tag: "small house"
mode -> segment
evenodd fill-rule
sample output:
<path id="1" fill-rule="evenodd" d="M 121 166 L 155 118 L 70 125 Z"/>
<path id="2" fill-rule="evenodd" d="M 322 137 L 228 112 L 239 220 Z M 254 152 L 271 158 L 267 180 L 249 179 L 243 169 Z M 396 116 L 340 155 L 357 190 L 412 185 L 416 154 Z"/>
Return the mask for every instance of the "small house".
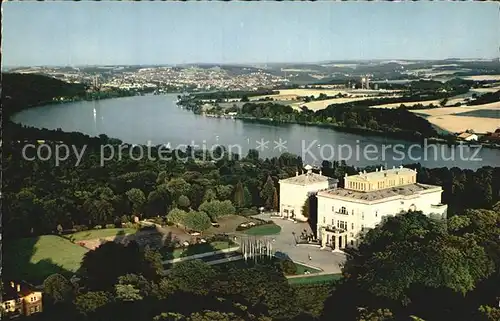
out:
<path id="1" fill-rule="evenodd" d="M 27 283 L 23 282 L 16 283 L 12 280 L 10 284 L 4 285 L 1 304 L 4 313 L 7 318 L 13 318 L 21 316 L 29 316 L 36 313 L 42 312 L 42 293 Z"/>
<path id="2" fill-rule="evenodd" d="M 464 132 L 458 135 L 458 138 L 465 141 L 476 141 L 478 140 L 478 136 L 476 134 Z"/>

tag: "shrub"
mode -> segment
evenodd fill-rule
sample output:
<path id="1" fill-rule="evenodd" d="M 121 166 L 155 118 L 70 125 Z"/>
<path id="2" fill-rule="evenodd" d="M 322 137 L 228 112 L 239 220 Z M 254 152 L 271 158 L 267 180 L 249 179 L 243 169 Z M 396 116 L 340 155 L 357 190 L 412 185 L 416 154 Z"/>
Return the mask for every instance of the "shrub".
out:
<path id="1" fill-rule="evenodd" d="M 254 208 L 249 208 L 251 209 L 242 209 L 240 213 L 240 215 L 245 216 L 251 216 L 259 214 L 258 210 Z"/>
<path id="2" fill-rule="evenodd" d="M 102 229 L 102 226 L 100 225 L 96 225 L 96 227 L 95 225 L 93 229 L 97 229 L 95 230 L 99 229 Z"/>
<path id="3" fill-rule="evenodd" d="M 124 222 L 126 223 L 122 223 L 122 227 L 127 228 L 137 228 L 137 225 L 135 223 L 129 222 Z"/>
<path id="4" fill-rule="evenodd" d="M 105 227 L 107 229 L 111 229 L 116 227 L 115 224 L 106 224 Z"/>
<path id="5" fill-rule="evenodd" d="M 283 259 L 285 260 L 281 260 L 279 264 L 284 274 L 289 275 L 293 275 L 297 273 L 297 267 L 293 261 L 289 259 Z"/>
<path id="6" fill-rule="evenodd" d="M 229 235 L 225 234 L 216 234 L 211 237 L 207 239 L 207 242 L 211 242 L 222 241 L 222 242 L 226 241 L 231 242 Z"/>
<path id="7" fill-rule="evenodd" d="M 196 231 L 201 232 L 211 227 L 211 222 L 209 217 L 205 212 L 201 211 L 190 211 L 186 216 L 184 220 L 184 226 L 188 228 Z"/>
<path id="8" fill-rule="evenodd" d="M 156 224 L 163 225 L 165 224 L 165 222 L 164 218 L 160 217 L 154 217 L 148 220 Z"/>
<path id="9" fill-rule="evenodd" d="M 210 219 L 215 222 L 219 217 L 224 216 L 231 215 L 235 213 L 235 209 L 231 202 L 232 201 L 227 200 L 223 201 L 215 200 L 210 201 L 206 201 L 199 206 L 199 211 L 203 211 L 209 215 Z"/>
<path id="10" fill-rule="evenodd" d="M 74 229 L 76 232 L 85 231 L 89 229 L 86 225 L 76 225 L 75 224 Z"/>

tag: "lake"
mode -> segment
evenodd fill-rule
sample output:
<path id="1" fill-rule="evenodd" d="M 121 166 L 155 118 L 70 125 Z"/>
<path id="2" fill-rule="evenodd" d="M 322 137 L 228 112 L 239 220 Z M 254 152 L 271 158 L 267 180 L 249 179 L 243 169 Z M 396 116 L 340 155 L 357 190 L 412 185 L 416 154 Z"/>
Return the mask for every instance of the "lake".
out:
<path id="1" fill-rule="evenodd" d="M 381 137 L 338 132 L 331 129 L 293 124 L 276 125 L 264 124 L 239 120 L 214 118 L 194 114 L 181 108 L 176 105 L 177 94 L 128 97 L 96 101 L 85 101 L 43 106 L 25 110 L 13 116 L 11 120 L 21 124 L 40 128 L 55 129 L 59 128 L 68 132 L 77 131 L 93 136 L 103 134 L 133 144 L 149 144 L 153 145 L 168 144 L 172 148 L 178 147 L 184 149 L 186 145 L 210 149 L 218 144 L 230 147 L 231 151 L 246 155 L 249 149 L 258 149 L 261 157 L 279 156 L 282 152 L 289 152 L 301 156 L 306 164 L 321 165 L 322 160 L 345 160 L 349 164 L 357 166 L 377 165 L 381 164 L 390 167 L 403 164 L 419 162 L 426 167 L 457 167 L 474 169 L 484 166 L 500 166 L 500 150 L 464 146 L 426 145 L 400 140 Z"/>

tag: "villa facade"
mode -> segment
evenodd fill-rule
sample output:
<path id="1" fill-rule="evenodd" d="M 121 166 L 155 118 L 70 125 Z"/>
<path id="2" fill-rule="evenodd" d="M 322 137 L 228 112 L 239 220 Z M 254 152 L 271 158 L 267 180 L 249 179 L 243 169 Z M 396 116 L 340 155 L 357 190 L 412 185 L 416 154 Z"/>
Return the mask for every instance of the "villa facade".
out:
<path id="1" fill-rule="evenodd" d="M 306 172 L 300 175 L 296 171 L 296 176 L 285 179 L 279 181 L 280 191 L 279 200 L 280 198 L 279 214 L 282 218 L 305 222 L 309 219 L 302 214 L 302 209 L 306 201 L 310 195 L 315 194 L 319 191 L 331 189 L 336 187 L 338 181 L 334 179 L 321 174 L 313 173 L 311 165 L 306 165 L 305 168 Z"/>
<path id="2" fill-rule="evenodd" d="M 361 235 L 381 222 L 385 216 L 411 211 L 421 211 L 427 215 L 434 215 L 441 218 L 446 218 L 447 206 L 441 203 L 441 195 L 443 191 L 440 186 L 421 184 L 416 181 L 417 172 L 411 169 L 400 167 L 387 170 L 381 169 L 371 173 L 361 172 L 359 174 L 345 177 L 344 188 L 336 188 L 317 192 L 318 207 L 317 236 L 323 248 L 330 247 L 335 250 L 340 250 L 348 246 L 357 246 Z"/>

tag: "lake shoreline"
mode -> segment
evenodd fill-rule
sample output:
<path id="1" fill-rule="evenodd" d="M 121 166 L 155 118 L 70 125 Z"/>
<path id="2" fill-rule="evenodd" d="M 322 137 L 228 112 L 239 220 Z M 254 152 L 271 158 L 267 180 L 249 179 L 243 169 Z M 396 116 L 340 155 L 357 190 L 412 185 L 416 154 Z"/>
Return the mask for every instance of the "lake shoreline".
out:
<path id="1" fill-rule="evenodd" d="M 189 145 L 193 147 L 204 146 L 208 148 L 219 145 L 238 148 L 238 154 L 245 155 L 248 151 L 257 149 L 262 158 L 279 157 L 284 151 L 301 157 L 307 162 L 345 159 L 357 166 L 368 166 L 373 161 L 368 158 L 348 153 L 342 146 L 349 146 L 353 150 L 372 148 L 378 148 L 380 156 L 376 162 L 390 166 L 418 162 L 427 167 L 458 167 L 476 169 L 480 164 L 463 158 L 450 163 L 448 155 L 454 152 L 458 155 L 459 149 L 442 141 L 426 141 L 428 145 L 436 146 L 427 156 L 423 139 L 409 137 L 407 132 L 389 137 L 386 133 L 371 131 L 361 128 L 339 128 L 329 125 L 313 123 L 282 122 L 268 119 L 258 119 L 247 117 L 206 117 L 176 106 L 176 94 L 128 97 L 123 99 L 104 99 L 91 102 L 73 102 L 71 106 L 60 104 L 33 107 L 15 114 L 10 120 L 17 125 L 40 129 L 59 130 L 67 133 L 76 132 L 93 137 L 104 135 L 132 145 L 148 145 L 150 141 L 152 146 L 169 144 L 174 149 L 182 149 Z M 479 155 L 484 166 L 498 166 L 498 149 L 483 148 Z M 281 139 L 288 142 L 285 149 L 278 149 L 275 143 Z M 464 143 L 464 151 L 470 155 L 480 147 L 465 148 L 470 144 Z M 262 140 L 269 142 L 265 147 L 258 144 Z M 411 152 L 406 151 L 412 146 L 422 146 L 413 148 Z"/>
<path id="2" fill-rule="evenodd" d="M 426 141 L 429 143 L 433 143 L 446 145 L 450 147 L 453 146 L 465 145 L 470 146 L 481 146 L 492 149 L 500 149 L 500 146 L 496 146 L 488 143 L 473 143 L 462 141 L 458 141 L 450 142 L 443 138 L 433 137 L 424 137 L 416 135 L 412 135 L 406 132 L 398 131 L 390 132 L 378 131 L 367 128 L 359 128 L 340 126 L 332 124 L 311 122 L 289 121 L 279 121 L 267 118 L 260 118 L 245 116 L 234 116 L 234 118 L 246 122 L 251 122 L 274 125 L 287 124 L 295 124 L 303 126 L 311 126 L 330 129 L 339 132 L 357 134 L 368 134 L 374 137 L 380 137 L 405 140 L 411 142 L 416 142 L 423 143 Z"/>

